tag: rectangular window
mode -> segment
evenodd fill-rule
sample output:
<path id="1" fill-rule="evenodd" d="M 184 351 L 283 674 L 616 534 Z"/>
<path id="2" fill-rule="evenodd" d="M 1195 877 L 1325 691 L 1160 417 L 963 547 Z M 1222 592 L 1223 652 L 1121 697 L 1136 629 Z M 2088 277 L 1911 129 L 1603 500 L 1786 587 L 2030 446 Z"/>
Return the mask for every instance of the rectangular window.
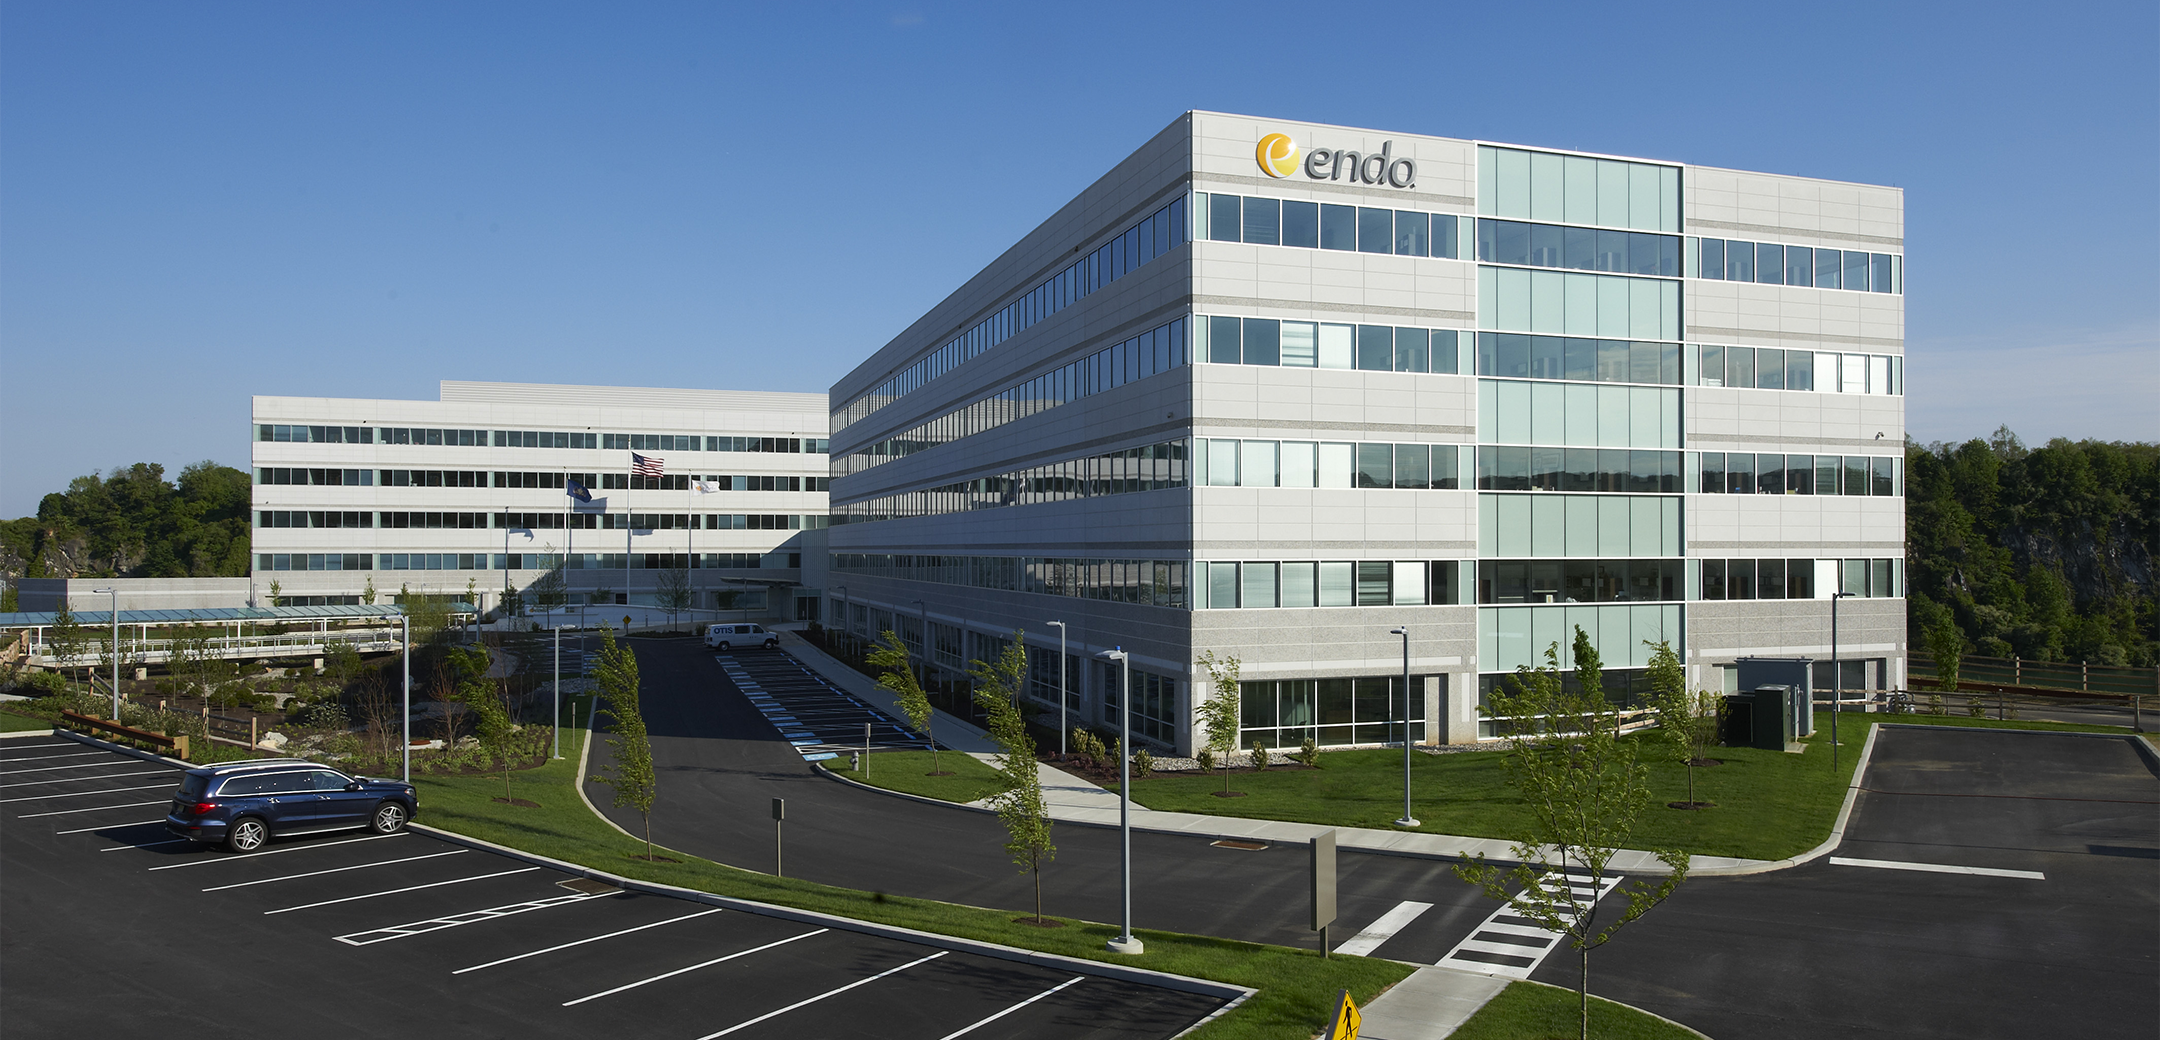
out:
<path id="1" fill-rule="evenodd" d="M 1393 253 L 1393 210 L 1361 207 L 1357 210 L 1358 251 L 1370 253 Z"/>
<path id="2" fill-rule="evenodd" d="M 1316 367 L 1318 360 L 1317 325 L 1313 323 L 1287 321 L 1280 323 L 1280 364 L 1285 367 Z"/>
<path id="3" fill-rule="evenodd" d="M 1212 317 L 1207 319 L 1208 330 L 1209 362 L 1221 364 L 1240 364 L 1242 335 L 1240 319 L 1233 317 Z"/>
<path id="4" fill-rule="evenodd" d="M 1237 563 L 1217 563 L 1207 564 L 1209 577 L 1208 606 L 1213 609 L 1236 609 L 1239 605 L 1238 591 L 1239 587 Z"/>
<path id="5" fill-rule="evenodd" d="M 1892 273 L 1892 256 L 1885 254 L 1870 254 L 1870 270 L 1869 291 L 1880 293 L 1890 293 L 1894 291 Z"/>
<path id="6" fill-rule="evenodd" d="M 1757 247 L 1756 262 L 1756 281 L 1766 284 L 1781 284 L 1784 272 L 1783 247 L 1777 244 L 1759 243 Z"/>
<path id="7" fill-rule="evenodd" d="M 1393 488 L 1393 445 L 1387 444 L 1359 443 L 1357 447 L 1357 486 L 1361 488 Z"/>
<path id="8" fill-rule="evenodd" d="M 1784 474 L 1783 469 L 1784 455 L 1762 454 L 1757 457 L 1758 466 L 1757 479 L 1757 493 L 1766 494 L 1782 494 L 1784 490 Z"/>
<path id="9" fill-rule="evenodd" d="M 1272 487 L 1278 485 L 1277 454 L 1277 442 L 1261 440 L 1245 440 L 1236 442 L 1240 447 L 1240 458 L 1238 470 L 1240 487 Z"/>
<path id="10" fill-rule="evenodd" d="M 1316 203 L 1286 200 L 1282 203 L 1281 218 L 1281 243 L 1286 246 L 1309 248 L 1317 248 L 1320 243 L 1320 223 L 1319 208 Z"/>
<path id="11" fill-rule="evenodd" d="M 1702 582 L 1701 598 L 1707 600 L 1722 600 L 1726 598 L 1726 560 L 1702 560 L 1701 564 Z"/>
<path id="12" fill-rule="evenodd" d="M 1359 325 L 1357 329 L 1357 367 L 1362 370 L 1381 371 L 1390 371 L 1394 369 L 1394 328 L 1389 326 Z"/>
<path id="13" fill-rule="evenodd" d="M 1727 261 L 1726 276 L 1728 280 L 1743 282 L 1755 282 L 1756 243 L 1750 242 L 1728 240 L 1725 244 Z"/>
<path id="14" fill-rule="evenodd" d="M 1426 329 L 1397 327 L 1394 331 L 1394 352 L 1395 370 L 1401 372 L 1428 372 L 1432 370 L 1431 360 L 1430 333 Z"/>
<path id="15" fill-rule="evenodd" d="M 1281 240 L 1280 227 L 1280 204 L 1276 199 L 1244 197 L 1242 211 L 1242 225 L 1243 243 L 1250 244 L 1279 245 Z"/>
<path id="16" fill-rule="evenodd" d="M 1394 484 L 1395 488 L 1418 489 L 1428 489 L 1432 486 L 1431 477 L 1430 456 L 1432 452 L 1454 452 L 1452 445 L 1429 449 L 1425 444 L 1396 444 L 1394 448 Z"/>
<path id="17" fill-rule="evenodd" d="M 1846 251 L 1841 254 L 1842 282 L 1841 288 L 1847 290 L 1868 291 L 1868 254 L 1860 251 Z"/>
<path id="18" fill-rule="evenodd" d="M 1356 344 L 1355 328 L 1349 325 L 1321 324 L 1319 328 L 1317 361 L 1319 368 L 1334 369 L 1351 369 L 1355 367 Z"/>
<path id="19" fill-rule="evenodd" d="M 1317 587 L 1316 564 L 1312 562 L 1285 562 L 1280 565 L 1280 575 L 1279 604 L 1284 607 L 1312 607 L 1317 605 Z"/>
<path id="20" fill-rule="evenodd" d="M 1321 231 L 1320 247 L 1324 249 L 1347 251 L 1356 251 L 1358 243 L 1358 210 L 1355 206 L 1324 204 L 1320 206 Z"/>
<path id="21" fill-rule="evenodd" d="M 1700 277 L 1705 279 L 1724 280 L 1726 277 L 1725 240 L 1705 238 L 1700 241 Z"/>
<path id="22" fill-rule="evenodd" d="M 1277 607 L 1276 590 L 1276 564 L 1269 562 L 1246 562 L 1239 567 L 1240 579 L 1240 594 L 1239 603 L 1242 609 Z"/>
<path id="23" fill-rule="evenodd" d="M 1428 214 L 1406 211 L 1396 211 L 1394 219 L 1395 235 L 1394 252 L 1398 255 L 1418 256 L 1422 257 L 1431 255 L 1430 218 Z"/>
<path id="24" fill-rule="evenodd" d="M 1324 607 L 1354 605 L 1356 601 L 1356 565 L 1347 561 L 1326 561 L 1318 564 L 1320 605 Z"/>
<path id="25" fill-rule="evenodd" d="M 1808 286 L 1813 284 L 1814 260 L 1814 250 L 1807 247 L 1789 246 L 1785 250 L 1785 267 L 1784 284 L 1796 286 Z"/>
<path id="26" fill-rule="evenodd" d="M 1317 486 L 1317 445 L 1313 442 L 1282 442 L 1280 446 L 1280 474 L 1281 486 L 1309 488 Z"/>
<path id="27" fill-rule="evenodd" d="M 1777 559 L 1761 559 L 1756 561 L 1756 599 L 1786 599 L 1786 561 Z"/>
<path id="28" fill-rule="evenodd" d="M 1242 363 L 1249 365 L 1276 366 L 1280 360 L 1280 322 L 1274 319 L 1247 318 L 1243 320 L 1243 352 Z"/>
<path id="29" fill-rule="evenodd" d="M 1240 196 L 1219 194 L 1209 196 L 1209 237 L 1216 241 L 1239 242 L 1242 224 L 1241 201 Z"/>
<path id="30" fill-rule="evenodd" d="M 1806 495 L 1813 494 L 1814 461 L 1812 456 L 1800 455 L 1790 455 L 1785 457 L 1785 465 L 1787 480 L 1785 491 L 1789 494 Z"/>
<path id="31" fill-rule="evenodd" d="M 1815 255 L 1814 272 L 1814 286 L 1818 288 L 1835 289 L 1840 288 L 1840 251 L 1834 249 L 1818 248 L 1813 251 Z"/>
<path id="32" fill-rule="evenodd" d="M 1392 582 L 1394 565 L 1387 561 L 1357 561 L 1356 568 L 1357 605 L 1391 605 L 1393 601 Z"/>

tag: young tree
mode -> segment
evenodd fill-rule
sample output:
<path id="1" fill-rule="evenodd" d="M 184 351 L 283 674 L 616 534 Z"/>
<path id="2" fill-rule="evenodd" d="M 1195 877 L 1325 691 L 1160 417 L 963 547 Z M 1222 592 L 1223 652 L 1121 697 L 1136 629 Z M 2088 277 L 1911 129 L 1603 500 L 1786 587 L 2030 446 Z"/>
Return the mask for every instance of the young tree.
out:
<path id="1" fill-rule="evenodd" d="M 511 779 L 510 744 L 515 728 L 502 702 L 497 685 L 488 678 L 489 650 L 478 644 L 468 647 L 453 647 L 448 653 L 448 664 L 454 685 L 454 698 L 466 706 L 474 720 L 474 733 L 484 751 L 501 765 L 505 782 L 504 802 L 511 801 Z"/>
<path id="2" fill-rule="evenodd" d="M 635 807 L 643 818 L 647 844 L 647 861 L 653 860 L 649 818 L 656 798 L 656 777 L 648 731 L 641 713 L 639 665 L 633 650 L 625 643 L 617 643 L 610 629 L 602 628 L 602 647 L 592 670 L 598 683 L 603 712 L 610 718 L 612 734 L 606 742 L 613 751 L 613 763 L 596 770 L 592 780 L 612 786 L 615 790 L 614 807 Z"/>
<path id="3" fill-rule="evenodd" d="M 528 588 L 538 606 L 551 609 L 563 606 L 567 601 L 567 583 L 565 570 L 566 562 L 563 556 L 555 552 L 554 546 L 548 544 L 545 550 L 546 558 L 552 562 Z"/>
<path id="4" fill-rule="evenodd" d="M 1598 897 L 1604 893 L 1607 866 L 1650 800 L 1646 771 L 1636 760 L 1637 741 L 1621 739 L 1618 713 L 1604 698 L 1598 654 L 1588 637 L 1577 627 L 1572 648 L 1578 691 L 1566 690 L 1555 642 L 1546 650 L 1544 667 L 1519 667 L 1506 692 L 1495 690 L 1488 698 L 1488 714 L 1510 719 L 1515 728 L 1507 780 L 1524 796 L 1531 820 L 1512 848 L 1520 865 L 1506 871 L 1487 863 L 1483 854 L 1456 866 L 1456 874 L 1541 927 L 1568 937 L 1579 956 L 1579 1006 L 1581 1038 L 1588 1040 L 1587 979 L 1590 953 L 1669 896 L 1686 876 L 1690 857 L 1678 849 L 1655 851 L 1671 872 L 1655 887 L 1641 880 L 1623 888 L 1628 907 L 1600 928 Z"/>
<path id="5" fill-rule="evenodd" d="M 371 574 L 366 580 L 361 595 L 362 603 L 368 605 L 373 605 L 378 597 L 378 593 L 372 581 Z"/>
<path id="6" fill-rule="evenodd" d="M 867 663 L 880 670 L 879 684 L 895 694 L 912 727 L 924 735 L 932 755 L 933 771 L 926 775 L 950 775 L 947 771 L 939 770 L 937 759 L 938 749 L 932 730 L 934 711 L 914 674 L 907 646 L 891 629 L 883 631 L 878 642 L 867 656 Z"/>
<path id="7" fill-rule="evenodd" d="M 1711 808 L 1713 803 L 1696 801 L 1693 785 L 1695 769 L 1711 763 L 1707 757 L 1708 749 L 1717 743 L 1723 697 L 1712 691 L 1688 691 L 1684 667 L 1667 641 L 1645 642 L 1653 650 L 1647 676 L 1654 693 L 1653 709 L 1674 753 L 1685 769 L 1687 780 L 1687 799 L 1676 807 L 1691 809 Z"/>
<path id="8" fill-rule="evenodd" d="M 1953 693 L 1958 690 L 1960 668 L 1965 641 L 1952 612 L 1945 610 L 1941 611 L 1937 622 L 1925 631 L 1926 645 L 1935 663 L 1939 690 Z"/>
<path id="9" fill-rule="evenodd" d="M 278 580 L 274 579 L 270 582 L 269 589 L 269 595 L 272 607 L 282 606 L 281 599 L 281 585 Z"/>
<path id="10" fill-rule="evenodd" d="M 1017 867 L 1033 873 L 1037 926 L 1046 923 L 1041 910 L 1041 862 L 1053 858 L 1055 852 L 1037 764 L 1035 744 L 1017 702 L 1027 677 L 1027 661 L 1022 632 L 1016 631 L 995 663 L 973 660 L 968 673 L 975 681 L 975 700 L 988 713 L 988 732 L 1000 748 L 994 763 L 1000 774 L 1002 789 L 989 800 L 1009 833 L 1006 849 Z"/>
<path id="11" fill-rule="evenodd" d="M 1223 789 L 1217 795 L 1229 797 L 1228 758 L 1236 750 L 1239 725 L 1241 662 L 1233 655 L 1218 660 L 1211 650 L 1202 653 L 1199 660 L 1209 673 L 1211 692 L 1196 708 L 1205 737 L 1204 749 L 1211 754 L 1202 757 L 1204 762 L 1210 760 L 1222 763 Z"/>
<path id="12" fill-rule="evenodd" d="M 694 603 L 695 595 L 689 569 L 685 566 L 663 568 L 656 577 L 656 605 L 669 612 L 671 632 L 681 612 L 689 609 Z"/>
<path id="13" fill-rule="evenodd" d="M 53 622 L 46 635 L 46 640 L 49 654 L 61 667 L 72 669 L 83 661 L 89 646 L 89 638 L 86 630 L 75 618 L 62 595 Z"/>

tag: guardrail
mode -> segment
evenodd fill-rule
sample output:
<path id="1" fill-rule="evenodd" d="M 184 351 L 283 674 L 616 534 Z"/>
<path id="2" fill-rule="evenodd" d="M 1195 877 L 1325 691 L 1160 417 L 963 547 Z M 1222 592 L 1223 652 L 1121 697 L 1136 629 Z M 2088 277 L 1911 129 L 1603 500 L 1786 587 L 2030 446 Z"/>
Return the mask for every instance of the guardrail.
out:
<path id="1" fill-rule="evenodd" d="M 222 659 L 276 657 L 311 657 L 325 654 L 330 643 L 350 645 L 360 652 L 391 652 L 404 646 L 398 629 L 322 633 L 318 632 L 212 637 L 205 648 L 210 656 Z M 134 665 L 171 663 L 175 639 L 123 640 L 118 655 L 123 663 Z M 71 664 L 78 667 L 107 667 L 111 663 L 102 645 L 93 645 Z M 23 652 L 24 658 L 34 658 L 42 667 L 56 667 L 49 644 L 28 643 Z"/>
<path id="2" fill-rule="evenodd" d="M 189 757 L 190 748 L 189 739 L 185 734 L 169 735 L 162 732 L 144 730 L 69 710 L 62 710 L 62 723 L 70 728 L 110 737 L 122 742 L 148 745 L 149 749 L 168 751 L 173 757 L 185 760 Z"/>

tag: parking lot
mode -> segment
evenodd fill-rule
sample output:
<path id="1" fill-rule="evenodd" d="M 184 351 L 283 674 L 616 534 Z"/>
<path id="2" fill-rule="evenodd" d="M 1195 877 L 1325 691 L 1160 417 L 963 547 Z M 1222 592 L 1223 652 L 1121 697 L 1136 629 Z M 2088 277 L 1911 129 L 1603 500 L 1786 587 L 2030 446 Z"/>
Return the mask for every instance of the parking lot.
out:
<path id="1" fill-rule="evenodd" d="M 787 654 L 769 650 L 743 650 L 716 654 L 713 658 L 733 684 L 806 761 L 823 761 L 869 745 L 872 750 L 929 748 L 929 742 L 917 733 L 828 682 Z"/>
<path id="2" fill-rule="evenodd" d="M 645 1036 L 699 1040 L 780 1030 L 797 1037 L 1170 1037 L 1222 1006 L 1221 998 L 654 895 L 626 892 L 555 869 L 412 832 L 377 837 L 359 832 L 284 839 L 243 857 L 171 839 L 161 822 L 178 770 L 57 737 L 0 742 L 0 866 L 7 878 L 0 905 L 8 925 L 0 949 L 7 1031 L 22 1035 L 116 1035 L 153 1026 L 161 1037 L 256 1035 L 287 1029 L 323 1036 Z"/>

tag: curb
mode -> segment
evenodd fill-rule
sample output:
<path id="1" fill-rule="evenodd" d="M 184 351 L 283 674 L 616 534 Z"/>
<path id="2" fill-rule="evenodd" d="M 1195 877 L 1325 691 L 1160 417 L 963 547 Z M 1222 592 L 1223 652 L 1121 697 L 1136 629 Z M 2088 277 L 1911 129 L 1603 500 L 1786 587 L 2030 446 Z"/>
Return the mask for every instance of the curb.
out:
<path id="1" fill-rule="evenodd" d="M 974 812 L 995 814 L 993 810 L 970 803 L 956 803 L 905 792 L 882 788 L 835 774 L 820 762 L 810 764 L 814 772 L 836 782 L 863 790 L 929 805 L 961 809 Z M 1071 823 L 1072 821 L 1057 820 L 1053 819 L 1053 823 Z M 1078 823 L 1073 825 L 1087 826 L 1092 824 Z"/>
<path id="2" fill-rule="evenodd" d="M 22 730 L 0 733 L 0 741 L 17 738 L 50 736 L 54 735 L 54 730 L 49 728 L 44 730 Z"/>
<path id="3" fill-rule="evenodd" d="M 1707 1034 L 1681 1023 L 1633 1005 L 1591 994 L 1593 998 L 1642 1014 L 1675 1027 L 1704 1040 L 1713 1040 Z M 1529 985 L 1559 990 L 1574 995 L 1575 990 L 1565 987 L 1523 979 L 1515 982 Z"/>
<path id="4" fill-rule="evenodd" d="M 1849 784 L 1847 794 L 1827 839 L 1811 849 L 1792 857 L 1763 864 L 1729 868 L 1713 868 L 1697 872 L 1691 871 L 1690 876 L 1722 877 L 1745 876 L 1796 867 L 1821 857 L 1835 850 L 1841 843 L 1858 795 L 1861 791 L 1863 778 L 1870 763 L 1877 736 L 1883 726 L 1879 724 L 1870 728 Z"/>

